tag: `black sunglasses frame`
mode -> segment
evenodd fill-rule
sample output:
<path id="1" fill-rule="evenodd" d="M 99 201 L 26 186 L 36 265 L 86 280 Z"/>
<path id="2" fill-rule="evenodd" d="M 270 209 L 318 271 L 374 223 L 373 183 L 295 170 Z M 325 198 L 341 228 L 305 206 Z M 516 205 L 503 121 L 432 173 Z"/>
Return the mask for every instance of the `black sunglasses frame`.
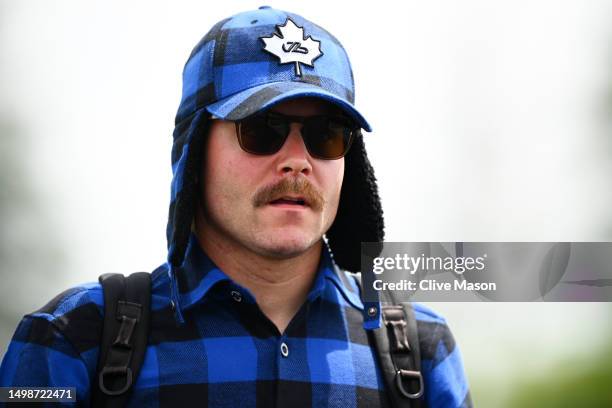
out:
<path id="1" fill-rule="evenodd" d="M 347 117 L 340 115 L 328 115 L 300 116 L 286 115 L 275 112 L 267 112 L 235 122 L 236 131 L 240 147 L 245 151 L 252 154 L 262 156 L 274 154 L 281 150 L 287 139 L 290 133 L 290 123 L 298 123 L 302 124 L 301 135 L 307 150 L 310 155 L 315 158 L 325 160 L 335 160 L 344 157 L 348 152 L 352 144 L 356 131 L 360 128 L 352 120 Z M 278 140 L 277 146 L 274 146 L 273 150 L 265 152 L 252 151 L 251 149 L 246 148 L 243 138 L 242 126 L 246 122 L 255 118 L 267 121 L 271 119 L 282 122 L 286 129 L 282 138 Z M 340 155 L 329 157 L 318 154 L 310 139 L 316 137 L 315 135 L 311 136 L 308 134 L 309 124 L 322 120 L 333 121 L 347 128 L 343 132 L 348 131 L 348 141 L 345 142 L 345 147 L 343 151 Z"/>

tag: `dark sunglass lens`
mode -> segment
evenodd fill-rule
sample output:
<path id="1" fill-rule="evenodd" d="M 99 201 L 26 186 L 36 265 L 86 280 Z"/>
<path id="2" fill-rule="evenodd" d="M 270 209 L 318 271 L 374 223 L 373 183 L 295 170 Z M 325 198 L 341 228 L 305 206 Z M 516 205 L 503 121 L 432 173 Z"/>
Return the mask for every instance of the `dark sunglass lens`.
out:
<path id="1" fill-rule="evenodd" d="M 317 117 L 306 122 L 303 131 L 305 141 L 311 155 L 318 158 L 328 160 L 341 158 L 346 154 L 350 146 L 353 131 L 351 126 L 345 121 L 339 118 Z"/>
<path id="2" fill-rule="evenodd" d="M 287 126 L 274 120 L 270 120 L 265 116 L 258 116 L 238 122 L 238 137 L 241 148 L 250 153 L 259 155 L 272 154 L 276 152 L 281 148 L 288 133 L 285 129 L 289 129 Z"/>

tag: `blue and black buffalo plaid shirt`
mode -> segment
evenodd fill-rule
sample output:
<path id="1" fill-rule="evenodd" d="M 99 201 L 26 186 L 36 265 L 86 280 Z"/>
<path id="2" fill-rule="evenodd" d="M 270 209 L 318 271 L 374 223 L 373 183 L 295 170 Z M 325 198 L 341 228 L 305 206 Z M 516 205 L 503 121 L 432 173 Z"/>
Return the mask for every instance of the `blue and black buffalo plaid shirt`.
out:
<path id="1" fill-rule="evenodd" d="M 170 282 L 165 265 L 153 272 L 151 331 L 144 363 L 129 404 L 133 407 L 169 407 L 192 406 L 228 407 L 389 407 L 381 372 L 364 328 L 363 307 L 356 286 L 347 279 L 341 279 L 328 252 L 324 250 L 318 273 L 306 301 L 282 334 L 260 310 L 249 290 L 234 283 L 208 259 L 193 236 L 187 250 L 185 266 L 177 274 L 185 324 L 177 326 L 169 300 Z M 0 368 L 0 386 L 35 386 L 76 387 L 79 406 L 89 406 L 90 388 L 95 376 L 103 318 L 103 294 L 99 284 L 90 284 L 67 290 L 38 311 L 24 317 L 17 329 Z M 426 307 L 415 304 L 423 364 L 427 407 L 457 407 L 470 405 L 468 388 L 459 352 L 444 319 Z"/>

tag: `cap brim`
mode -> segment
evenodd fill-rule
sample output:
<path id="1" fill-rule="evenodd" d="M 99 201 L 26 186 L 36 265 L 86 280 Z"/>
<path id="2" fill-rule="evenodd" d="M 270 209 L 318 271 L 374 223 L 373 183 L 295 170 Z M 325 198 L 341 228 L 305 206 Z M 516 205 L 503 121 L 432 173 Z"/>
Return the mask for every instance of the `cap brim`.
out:
<path id="1" fill-rule="evenodd" d="M 251 88 L 232 95 L 207 106 L 207 111 L 219 119 L 235 121 L 243 119 L 263 110 L 267 109 L 281 102 L 296 98 L 309 97 L 319 98 L 334 104 L 340 108 L 362 128 L 367 132 L 371 132 L 371 127 L 364 117 L 359 113 L 351 103 L 315 85 L 301 82 L 274 82 Z"/>

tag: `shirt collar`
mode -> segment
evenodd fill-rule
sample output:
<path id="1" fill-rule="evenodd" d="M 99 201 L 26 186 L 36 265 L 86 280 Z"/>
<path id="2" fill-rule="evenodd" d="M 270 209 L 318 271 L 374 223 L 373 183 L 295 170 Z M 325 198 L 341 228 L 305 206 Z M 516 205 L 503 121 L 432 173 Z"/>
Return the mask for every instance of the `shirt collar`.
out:
<path id="1" fill-rule="evenodd" d="M 222 270 L 217 267 L 201 248 L 196 237 L 192 232 L 186 251 L 184 264 L 178 269 L 176 278 L 178 282 L 179 300 L 180 307 L 183 311 L 203 301 L 212 288 L 220 282 L 227 282 L 234 286 L 239 287 Z M 368 302 L 364 305 L 360 297 L 358 288 L 354 280 L 345 274 L 335 263 L 327 245 L 323 245 L 322 255 L 313 286 L 307 296 L 307 301 L 312 302 L 323 293 L 330 281 L 350 305 L 363 313 L 365 329 L 378 328 L 380 323 L 380 302 Z M 373 316 L 370 309 L 376 306 L 377 313 Z M 248 290 L 243 288 L 244 291 L 250 294 Z"/>
<path id="2" fill-rule="evenodd" d="M 363 327 L 367 330 L 378 329 L 381 325 L 382 321 L 381 316 L 381 305 L 379 300 L 368 302 L 363 302 L 360 295 L 361 289 L 358 285 L 354 275 L 352 276 L 341 270 L 333 261 L 332 256 L 327 245 L 324 245 L 324 249 L 321 264 L 326 278 L 332 282 L 343 296 L 347 302 L 362 313 L 363 317 Z M 360 277 L 361 282 L 360 285 L 364 285 Z"/>

